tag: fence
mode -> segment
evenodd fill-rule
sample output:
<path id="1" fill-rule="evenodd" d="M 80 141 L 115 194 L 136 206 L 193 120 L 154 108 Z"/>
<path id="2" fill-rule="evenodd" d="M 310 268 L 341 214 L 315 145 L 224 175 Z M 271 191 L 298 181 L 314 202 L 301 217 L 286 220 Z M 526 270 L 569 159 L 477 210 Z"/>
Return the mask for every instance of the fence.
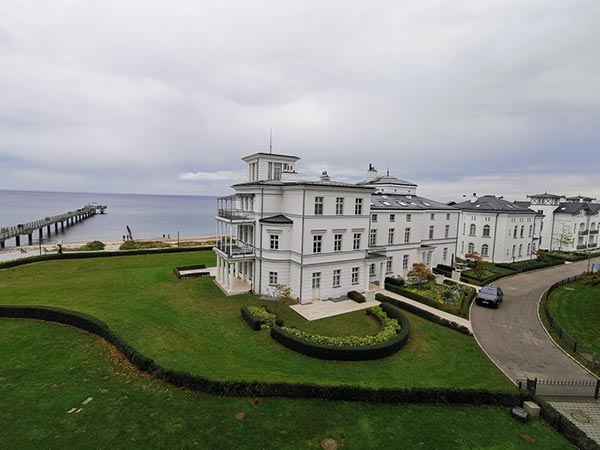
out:
<path id="1" fill-rule="evenodd" d="M 545 317 L 547 320 L 550 326 L 556 333 L 562 345 L 566 350 L 579 356 L 585 366 L 594 371 L 600 369 L 600 361 L 594 351 L 586 350 L 583 345 L 572 337 L 559 325 L 550 312 L 548 305 L 548 300 L 552 292 L 563 285 L 571 283 L 580 279 L 580 275 L 576 276 L 570 277 L 553 284 L 544 294 L 542 299 Z"/>
<path id="2" fill-rule="evenodd" d="M 533 395 L 560 397 L 592 397 L 598 400 L 600 391 L 600 380 L 563 380 L 541 379 L 535 378 L 519 382 L 520 389 L 524 388 Z"/>

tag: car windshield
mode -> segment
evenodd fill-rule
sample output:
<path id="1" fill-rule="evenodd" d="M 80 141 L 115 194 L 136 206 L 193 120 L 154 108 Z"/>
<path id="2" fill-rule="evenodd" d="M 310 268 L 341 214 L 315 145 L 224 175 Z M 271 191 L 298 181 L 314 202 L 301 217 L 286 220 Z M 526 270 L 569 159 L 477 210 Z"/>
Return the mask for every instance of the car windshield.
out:
<path id="1" fill-rule="evenodd" d="M 497 293 L 497 289 L 496 287 L 486 286 L 488 287 L 484 287 L 481 289 L 481 293 L 490 294 L 495 294 Z"/>

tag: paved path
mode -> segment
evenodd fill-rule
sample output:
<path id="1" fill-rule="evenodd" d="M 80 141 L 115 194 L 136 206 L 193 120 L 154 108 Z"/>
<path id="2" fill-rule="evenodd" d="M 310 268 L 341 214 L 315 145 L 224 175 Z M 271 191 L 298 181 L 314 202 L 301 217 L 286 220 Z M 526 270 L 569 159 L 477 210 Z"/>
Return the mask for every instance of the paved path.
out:
<path id="1" fill-rule="evenodd" d="M 367 309 L 378 305 L 381 303 L 377 301 L 369 301 L 362 303 L 358 303 L 352 300 L 346 300 L 337 302 L 329 301 L 313 301 L 313 303 L 301 305 L 297 304 L 289 307 L 310 321 L 335 316 L 351 312 Z"/>
<path id="2" fill-rule="evenodd" d="M 555 408 L 574 424 L 588 435 L 593 440 L 600 443 L 600 404 L 598 401 L 590 400 L 583 401 L 574 399 L 556 399 L 550 403 Z"/>
<path id="3" fill-rule="evenodd" d="M 514 381 L 528 378 L 586 380 L 595 379 L 554 344 L 538 320 L 537 308 L 540 297 L 553 283 L 581 273 L 587 269 L 588 260 L 520 274 L 494 282 L 504 290 L 504 301 L 498 310 L 473 305 L 471 312 L 471 320 L 474 333 L 480 345 L 492 360 Z M 598 262 L 598 257 L 592 261 Z"/>
<path id="4" fill-rule="evenodd" d="M 380 290 L 379 292 L 387 296 L 404 302 L 423 310 L 433 314 L 439 317 L 463 326 L 472 331 L 471 323 L 466 319 L 460 317 L 440 310 L 400 295 L 387 290 Z"/>

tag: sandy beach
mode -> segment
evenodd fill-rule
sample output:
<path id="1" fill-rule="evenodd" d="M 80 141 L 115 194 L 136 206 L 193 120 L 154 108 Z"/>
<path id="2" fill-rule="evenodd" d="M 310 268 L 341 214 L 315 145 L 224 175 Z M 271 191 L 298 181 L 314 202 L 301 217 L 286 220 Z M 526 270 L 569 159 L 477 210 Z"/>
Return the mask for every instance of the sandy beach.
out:
<path id="1" fill-rule="evenodd" d="M 56 253 L 56 246 L 55 242 L 43 242 L 40 249 L 39 244 L 31 245 L 23 245 L 19 247 L 11 247 L 0 250 L 0 262 L 9 261 L 17 259 L 46 254 L 51 254 Z M 187 243 L 192 242 L 201 245 L 211 245 L 214 241 L 216 236 L 194 236 L 192 237 L 179 237 L 179 243 Z M 143 242 L 158 241 L 168 244 L 173 247 L 177 247 L 178 243 L 178 238 L 166 238 L 158 237 L 151 239 L 136 239 L 137 242 Z M 113 241 L 103 241 L 105 245 L 104 251 L 118 251 L 120 246 L 123 244 L 123 240 Z M 79 248 L 89 242 L 69 242 L 63 241 L 63 249 L 67 252 L 71 250 Z"/>

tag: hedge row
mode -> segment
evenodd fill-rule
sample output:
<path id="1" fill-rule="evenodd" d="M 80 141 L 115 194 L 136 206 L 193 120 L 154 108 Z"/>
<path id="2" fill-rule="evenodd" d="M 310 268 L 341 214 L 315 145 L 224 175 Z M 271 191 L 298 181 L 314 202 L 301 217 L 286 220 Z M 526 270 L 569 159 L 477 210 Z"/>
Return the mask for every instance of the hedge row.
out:
<path id="1" fill-rule="evenodd" d="M 456 309 L 448 307 L 445 305 L 434 301 L 426 297 L 403 288 L 398 286 L 388 284 L 385 286 L 386 290 L 411 299 L 423 304 L 442 311 L 452 314 L 456 314 Z"/>
<path id="2" fill-rule="evenodd" d="M 518 405 L 531 398 L 530 394 L 523 392 L 508 393 L 471 389 L 417 388 L 373 388 L 358 386 L 330 386 L 305 383 L 279 383 L 211 380 L 207 378 L 182 372 L 162 368 L 152 360 L 138 353 L 118 336 L 111 331 L 105 323 L 89 316 L 75 312 L 53 308 L 21 306 L 0 306 L 0 317 L 26 318 L 50 321 L 71 325 L 102 337 L 115 346 L 139 370 L 148 372 L 158 379 L 179 387 L 216 395 L 251 397 L 259 396 L 268 397 L 304 398 L 333 400 L 375 402 L 384 403 L 474 404 L 478 405 L 511 406 Z"/>
<path id="3" fill-rule="evenodd" d="M 520 273 L 535 270 L 541 269 L 558 265 L 564 264 L 564 261 L 560 259 L 553 259 L 549 261 L 539 262 L 535 261 L 537 260 L 524 261 L 512 263 L 499 263 L 495 266 L 502 268 L 514 271 L 516 273 Z"/>
<path id="4" fill-rule="evenodd" d="M 399 333 L 384 343 L 359 347 L 327 345 L 314 343 L 293 334 L 278 326 L 271 327 L 271 337 L 284 346 L 294 351 L 316 358 L 330 360 L 347 360 L 358 361 L 378 359 L 386 357 L 398 351 L 405 345 L 409 338 L 409 322 L 405 315 L 398 309 L 388 304 L 382 304 L 381 307 L 389 317 L 397 320 L 401 327 Z"/>
<path id="5" fill-rule="evenodd" d="M 559 253 L 551 253 L 551 257 L 567 261 L 572 262 L 580 261 L 591 257 L 595 257 L 600 256 L 600 252 L 596 252 L 580 253 L 576 252 L 571 254 Z"/>
<path id="6" fill-rule="evenodd" d="M 149 249 L 126 251 L 101 251 L 55 254 L 49 254 L 29 257 L 8 261 L 0 263 L 0 270 L 32 263 L 52 260 L 75 259 L 100 258 L 105 257 L 141 255 L 171 253 L 179 253 L 212 250 L 212 246 L 205 246 L 201 247 L 182 247 L 155 249 Z"/>
<path id="7" fill-rule="evenodd" d="M 468 328 L 451 321 L 449 321 L 434 314 L 402 301 L 378 293 L 375 298 L 383 304 L 390 304 L 414 314 L 427 320 L 452 329 L 461 333 L 471 336 L 472 334 Z"/>
<path id="8" fill-rule="evenodd" d="M 276 319 L 274 314 L 267 311 L 264 307 L 252 306 L 243 306 L 240 311 L 241 315 L 244 320 L 253 330 L 258 331 L 262 330 L 265 327 L 269 327 L 275 323 Z M 251 308 L 259 308 L 263 310 L 257 312 L 259 313 L 254 313 Z"/>
<path id="9" fill-rule="evenodd" d="M 512 275 L 517 272 L 513 272 L 506 274 L 499 274 L 482 280 L 468 276 L 466 272 L 461 272 L 461 276 L 460 280 L 463 282 L 480 286 L 484 286 L 504 277 Z"/>
<path id="10" fill-rule="evenodd" d="M 366 301 L 365 296 L 362 294 L 356 291 L 349 291 L 347 294 L 348 298 L 358 303 L 365 303 Z"/>
<path id="11" fill-rule="evenodd" d="M 401 278 L 390 277 L 386 277 L 384 281 L 384 284 L 388 284 L 401 287 L 405 285 L 405 280 Z"/>

